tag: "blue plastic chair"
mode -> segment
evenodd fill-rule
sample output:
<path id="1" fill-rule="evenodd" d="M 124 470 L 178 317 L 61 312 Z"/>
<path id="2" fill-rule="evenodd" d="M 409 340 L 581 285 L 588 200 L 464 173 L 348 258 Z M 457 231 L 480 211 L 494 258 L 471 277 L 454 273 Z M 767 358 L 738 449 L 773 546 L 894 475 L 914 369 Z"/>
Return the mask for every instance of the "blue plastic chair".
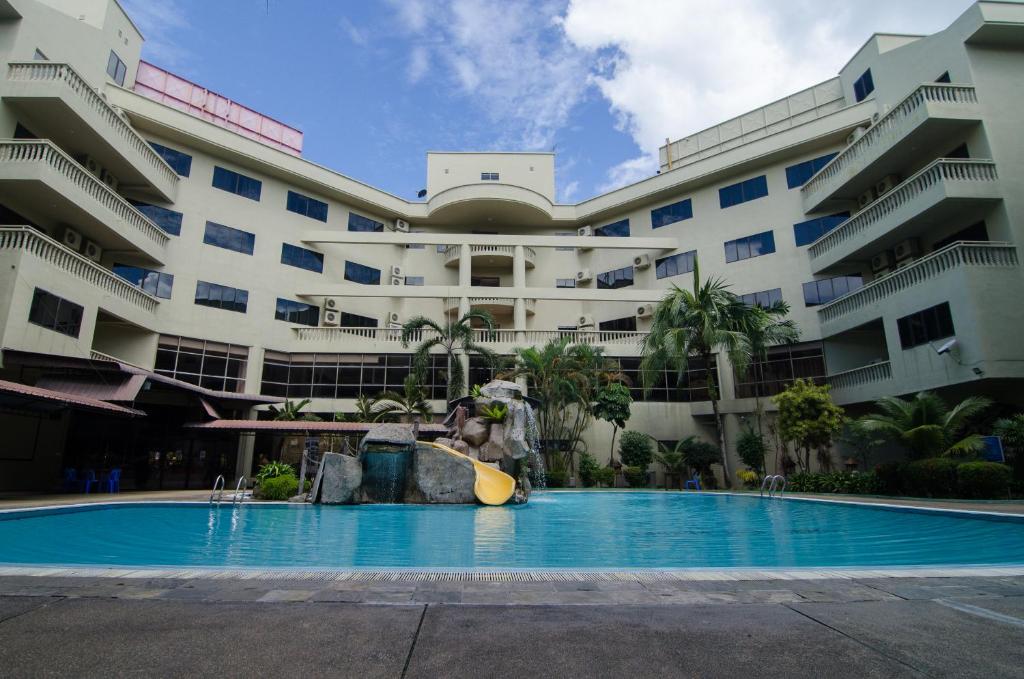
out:
<path id="1" fill-rule="evenodd" d="M 701 487 L 700 478 L 699 474 L 695 474 L 692 479 L 687 480 L 684 485 L 684 489 L 691 489 L 699 491 L 702 490 Z"/>
<path id="2" fill-rule="evenodd" d="M 79 486 L 77 470 L 73 468 L 65 468 L 63 475 L 63 492 L 74 492 Z"/>
<path id="3" fill-rule="evenodd" d="M 119 493 L 119 484 L 121 473 L 121 468 L 111 469 L 105 480 L 106 492 L 111 493 Z"/>
<path id="4" fill-rule="evenodd" d="M 99 483 L 96 476 L 95 471 L 91 469 L 86 469 L 84 475 L 79 481 L 79 485 L 81 489 L 85 494 L 89 493 L 92 486 L 95 485 L 99 488 Z"/>

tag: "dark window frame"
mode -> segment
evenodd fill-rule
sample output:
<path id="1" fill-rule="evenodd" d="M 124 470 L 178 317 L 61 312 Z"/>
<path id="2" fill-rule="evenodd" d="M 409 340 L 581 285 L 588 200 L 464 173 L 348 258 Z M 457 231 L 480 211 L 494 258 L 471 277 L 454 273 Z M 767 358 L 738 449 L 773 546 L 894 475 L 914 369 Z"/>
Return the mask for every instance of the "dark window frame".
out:
<path id="1" fill-rule="evenodd" d="M 655 271 L 657 279 L 667 278 L 692 272 L 694 270 L 697 257 L 697 250 L 692 250 L 686 252 L 678 253 L 664 257 L 655 260 Z"/>
<path id="2" fill-rule="evenodd" d="M 897 319 L 897 326 L 901 347 L 904 350 L 926 345 L 939 340 L 955 337 L 956 333 L 950 307 L 948 302 L 944 302 L 938 305 L 933 306 Z"/>
<path id="3" fill-rule="evenodd" d="M 320 310 L 319 306 L 282 298 L 277 298 L 275 308 L 275 319 L 300 325 L 315 327 L 319 326 L 319 320 Z"/>
<path id="4" fill-rule="evenodd" d="M 381 270 L 373 267 L 348 260 L 345 261 L 344 279 L 354 283 L 368 285 L 380 285 L 381 274 Z M 361 280 L 360 277 L 365 277 L 367 280 Z"/>
<path id="5" fill-rule="evenodd" d="M 329 207 L 327 203 L 294 191 L 289 190 L 287 193 L 286 204 L 286 210 L 298 214 L 326 223 L 328 216 L 328 211 Z"/>
<path id="6" fill-rule="evenodd" d="M 203 243 L 213 246 L 251 256 L 253 256 L 256 234 L 207 220 L 204 230 Z"/>
<path id="7" fill-rule="evenodd" d="M 650 211 L 651 217 L 652 229 L 660 228 L 681 221 L 689 220 L 693 218 L 692 200 L 688 198 L 671 204 L 656 208 Z"/>
<path id="8" fill-rule="evenodd" d="M 172 296 L 174 275 L 169 273 L 157 271 L 138 266 L 115 263 L 112 268 L 113 273 L 146 292 L 156 297 L 169 300 Z"/>
<path id="9" fill-rule="evenodd" d="M 755 177 L 723 187 L 719 189 L 720 207 L 724 209 L 769 196 L 766 174 Z"/>
<path id="10" fill-rule="evenodd" d="M 75 339 L 79 338 L 84 317 L 84 306 L 54 294 L 37 286 L 34 290 L 28 317 L 30 323 Z"/>
<path id="11" fill-rule="evenodd" d="M 207 281 L 197 280 L 194 302 L 195 305 L 235 312 L 245 314 L 247 310 L 249 291 Z"/>
<path id="12" fill-rule="evenodd" d="M 598 289 L 618 289 L 634 285 L 635 281 L 635 268 L 631 265 L 629 266 L 620 268 L 600 273 L 596 277 Z"/>
<path id="13" fill-rule="evenodd" d="M 384 225 L 383 223 L 350 211 L 348 221 L 347 230 L 351 232 L 384 232 Z"/>
<path id="14" fill-rule="evenodd" d="M 152 141 L 148 141 L 149 145 L 167 162 L 178 175 L 182 177 L 189 177 L 190 175 L 193 157 L 188 154 Z"/>
<path id="15" fill-rule="evenodd" d="M 630 237 L 630 220 L 627 218 L 598 227 L 594 229 L 594 237 Z"/>
<path id="16" fill-rule="evenodd" d="M 262 181 L 236 171 L 215 165 L 212 182 L 213 187 L 257 202 L 261 201 Z"/>
<path id="17" fill-rule="evenodd" d="M 769 230 L 730 241 L 724 243 L 726 264 L 776 253 L 777 252 L 773 231 Z M 755 255 L 755 246 L 757 250 Z"/>
<path id="18" fill-rule="evenodd" d="M 324 256 L 323 253 L 286 243 L 282 243 L 282 248 L 280 260 L 282 264 L 321 274 L 323 273 Z"/>

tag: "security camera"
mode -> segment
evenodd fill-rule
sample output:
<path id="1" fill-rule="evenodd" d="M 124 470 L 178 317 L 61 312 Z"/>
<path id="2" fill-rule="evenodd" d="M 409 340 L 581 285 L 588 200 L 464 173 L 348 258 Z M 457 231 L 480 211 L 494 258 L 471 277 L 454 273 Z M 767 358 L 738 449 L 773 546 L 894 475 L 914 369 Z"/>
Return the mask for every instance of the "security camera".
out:
<path id="1" fill-rule="evenodd" d="M 937 355 L 942 355 L 948 353 L 956 346 L 957 342 L 956 338 L 952 338 L 944 343 L 936 349 Z"/>

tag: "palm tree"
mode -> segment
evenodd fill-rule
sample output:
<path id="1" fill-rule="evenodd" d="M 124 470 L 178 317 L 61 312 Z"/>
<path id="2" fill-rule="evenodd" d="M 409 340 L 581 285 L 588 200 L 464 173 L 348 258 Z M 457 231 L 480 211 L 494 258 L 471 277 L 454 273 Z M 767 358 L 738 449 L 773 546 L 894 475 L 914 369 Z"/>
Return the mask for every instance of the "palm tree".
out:
<path id="1" fill-rule="evenodd" d="M 746 319 L 747 323 L 744 331 L 749 341 L 752 361 L 747 370 L 754 370 L 755 383 L 763 382 L 763 365 L 767 362 L 769 349 L 774 346 L 795 343 L 799 338 L 800 332 L 794 321 L 785 317 L 789 314 L 789 305 L 781 300 L 766 307 L 756 305 L 752 306 Z M 762 418 L 763 410 L 761 405 L 759 384 L 755 384 L 755 417 L 758 435 L 762 436 Z"/>
<path id="2" fill-rule="evenodd" d="M 322 419 L 313 413 L 301 413 L 302 409 L 311 403 L 311 399 L 307 398 L 297 402 L 286 400 L 280 408 L 271 405 L 268 410 L 274 415 L 273 419 L 277 421 L 295 421 L 299 420 L 308 421 L 319 421 Z"/>
<path id="3" fill-rule="evenodd" d="M 355 400 L 355 410 L 351 416 L 353 422 L 362 422 L 366 423 L 375 421 L 376 415 L 373 408 L 375 400 L 361 393 Z"/>
<path id="4" fill-rule="evenodd" d="M 642 341 L 641 375 L 646 389 L 650 390 L 662 371 L 667 369 L 676 371 L 678 385 L 683 386 L 691 359 L 697 358 L 701 361 L 723 453 L 722 464 L 726 487 L 731 486 L 731 476 L 726 451 L 725 430 L 719 406 L 720 396 L 716 369 L 712 369 L 711 360 L 717 350 L 722 349 L 737 373 L 743 374 L 755 353 L 749 332 L 769 319 L 776 321 L 786 310 L 785 305 L 773 305 L 769 310 L 747 305 L 728 290 L 728 286 L 720 277 L 701 282 L 698 263 L 695 257 L 692 291 L 673 286 L 654 311 L 650 333 Z"/>
<path id="5" fill-rule="evenodd" d="M 885 397 L 875 403 L 879 413 L 866 415 L 860 418 L 860 426 L 867 430 L 876 432 L 908 449 L 912 457 L 919 458 L 943 455 L 948 456 L 974 453 L 984 448 L 984 438 L 978 434 L 971 434 L 958 439 L 970 420 L 990 406 L 992 401 L 984 397 L 976 396 L 968 397 L 951 409 L 942 398 L 931 392 L 920 392 L 908 401 L 898 397 Z"/>
<path id="6" fill-rule="evenodd" d="M 408 348 L 410 342 L 424 329 L 434 330 L 434 336 L 421 340 L 414 351 L 413 362 L 417 372 L 424 373 L 429 366 L 431 350 L 438 347 L 442 348 L 447 358 L 448 372 L 447 400 L 452 401 L 466 394 L 465 371 L 460 359 L 460 355 L 474 353 L 483 357 L 490 364 L 494 364 L 497 358 L 493 352 L 475 341 L 471 322 L 475 320 L 483 324 L 485 330 L 494 331 L 494 317 L 486 310 L 472 310 L 456 320 L 450 320 L 443 325 L 423 316 L 414 317 L 402 326 L 401 341 L 404 348 Z"/>
<path id="7" fill-rule="evenodd" d="M 376 420 L 384 420 L 388 415 L 397 414 L 401 420 L 407 421 L 417 416 L 428 422 L 432 417 L 433 411 L 428 399 L 415 374 L 409 374 L 404 380 L 402 393 L 391 391 L 385 391 L 375 400 L 372 409 L 376 416 Z"/>

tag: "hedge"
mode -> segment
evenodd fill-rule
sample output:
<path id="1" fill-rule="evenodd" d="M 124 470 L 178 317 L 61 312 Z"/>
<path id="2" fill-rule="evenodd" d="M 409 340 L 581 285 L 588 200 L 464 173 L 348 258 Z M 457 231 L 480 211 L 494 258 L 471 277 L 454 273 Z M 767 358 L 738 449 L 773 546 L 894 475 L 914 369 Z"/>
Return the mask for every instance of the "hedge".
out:
<path id="1" fill-rule="evenodd" d="M 969 498 L 1007 498 L 1012 480 L 1012 469 L 1001 463 L 978 461 L 961 464 L 957 469 L 957 476 L 958 486 L 961 496 Z"/>
<path id="2" fill-rule="evenodd" d="M 1012 468 L 999 463 L 975 461 L 962 462 L 949 458 L 933 458 L 907 463 L 892 462 L 879 465 L 871 472 L 796 473 L 787 478 L 787 491 L 798 492 L 897 495 L 940 498 L 1005 499 L 1009 496 L 1012 480 Z"/>

